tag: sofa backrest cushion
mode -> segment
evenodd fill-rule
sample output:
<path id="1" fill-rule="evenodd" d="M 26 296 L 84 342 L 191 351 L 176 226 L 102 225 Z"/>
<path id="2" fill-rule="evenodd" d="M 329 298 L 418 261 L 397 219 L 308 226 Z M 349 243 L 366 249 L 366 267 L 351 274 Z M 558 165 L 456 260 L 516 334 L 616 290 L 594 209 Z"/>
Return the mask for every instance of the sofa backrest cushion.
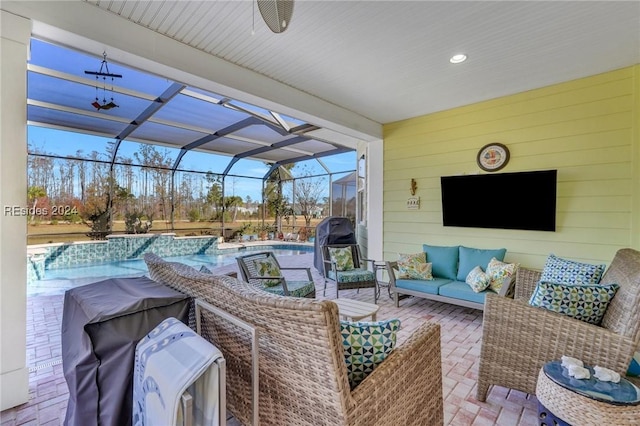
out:
<path id="1" fill-rule="evenodd" d="M 599 284 L 619 284 L 619 288 L 616 295 L 610 303 L 602 322 L 602 326 L 617 333 L 631 338 L 637 342 L 640 338 L 640 251 L 627 248 L 618 251 L 614 257 L 609 267 L 602 278 Z"/>
<path id="2" fill-rule="evenodd" d="M 498 261 L 503 261 L 506 253 L 506 248 L 494 249 L 483 249 L 471 248 L 463 246 L 459 246 L 459 264 L 457 274 L 457 280 L 460 281 L 465 282 L 468 275 L 476 266 L 480 266 L 482 270 L 486 272 L 488 264 L 494 256 Z"/>
<path id="3" fill-rule="evenodd" d="M 432 263 L 432 273 L 435 278 L 445 278 L 453 280 L 456 280 L 458 267 L 459 253 L 459 246 L 435 246 L 424 244 L 423 249 L 427 257 L 427 262 Z"/>

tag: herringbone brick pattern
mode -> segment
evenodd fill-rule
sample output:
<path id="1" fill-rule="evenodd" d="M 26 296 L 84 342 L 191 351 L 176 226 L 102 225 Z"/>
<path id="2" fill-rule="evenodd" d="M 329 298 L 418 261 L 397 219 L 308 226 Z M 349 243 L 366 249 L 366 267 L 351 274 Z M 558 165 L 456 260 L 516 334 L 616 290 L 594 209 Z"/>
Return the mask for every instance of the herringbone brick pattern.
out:
<path id="1" fill-rule="evenodd" d="M 399 318 L 403 323 L 397 339 L 404 340 L 424 321 L 435 321 L 441 324 L 444 410 L 445 425 L 472 426 L 496 425 L 513 426 L 537 425 L 536 404 L 535 396 L 499 387 L 493 387 L 486 402 L 482 403 L 475 400 L 475 390 L 481 337 L 482 311 L 436 302 L 412 298 L 402 300 L 400 308 L 396 308 L 384 289 L 379 304 L 378 319 Z M 62 425 L 68 396 L 67 386 L 63 376 L 61 360 L 60 329 L 63 299 L 62 295 L 30 297 L 28 301 L 27 362 L 30 369 L 30 399 L 28 403 L 2 412 L 0 416 L 1 426 L 18 425 Z M 311 254 L 278 258 L 283 266 L 312 266 L 313 258 Z M 340 296 L 369 302 L 373 301 L 372 289 L 341 291 Z M 312 267 L 318 297 L 322 299 L 323 280 Z M 335 287 L 328 285 L 326 298 L 335 298 Z M 218 269 L 220 273 L 236 269 L 233 265 Z"/>

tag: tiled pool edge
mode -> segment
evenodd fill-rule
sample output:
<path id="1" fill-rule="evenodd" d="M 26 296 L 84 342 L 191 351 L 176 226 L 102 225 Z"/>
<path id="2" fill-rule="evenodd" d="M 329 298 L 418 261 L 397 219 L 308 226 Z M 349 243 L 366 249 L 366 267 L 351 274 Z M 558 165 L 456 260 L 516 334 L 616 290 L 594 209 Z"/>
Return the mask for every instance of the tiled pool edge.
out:
<path id="1" fill-rule="evenodd" d="M 28 246 L 27 255 L 27 284 L 43 278 L 46 270 L 72 267 L 97 263 L 135 259 L 141 259 L 148 251 L 162 257 L 201 254 L 208 254 L 215 255 L 232 251 L 251 250 L 265 250 L 275 247 L 283 249 L 298 249 L 311 246 L 309 244 L 274 241 L 267 241 L 254 244 L 236 243 L 223 243 L 220 237 L 178 237 L 173 233 L 161 234 L 125 235 L 116 235 L 108 236 L 106 241 L 95 241 L 47 244 Z"/>

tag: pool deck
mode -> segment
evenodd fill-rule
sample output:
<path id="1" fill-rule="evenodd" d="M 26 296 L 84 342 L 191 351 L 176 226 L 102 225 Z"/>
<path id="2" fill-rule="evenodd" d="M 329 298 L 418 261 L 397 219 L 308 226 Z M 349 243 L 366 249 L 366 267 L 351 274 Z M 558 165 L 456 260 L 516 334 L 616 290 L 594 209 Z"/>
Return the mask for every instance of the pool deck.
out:
<path id="1" fill-rule="evenodd" d="M 422 299 L 410 298 L 402 301 L 400 308 L 396 308 L 384 290 L 378 302 L 380 308 L 377 314 L 377 319 L 399 318 L 403 324 L 398 336 L 399 342 L 405 341 L 419 325 L 426 321 L 437 321 L 441 326 L 444 411 L 445 424 L 458 426 L 473 425 L 479 426 L 496 425 L 514 426 L 537 425 L 536 397 L 525 393 L 500 387 L 493 387 L 485 403 L 475 401 L 475 394 L 482 325 L 482 311 Z M 27 364 L 29 368 L 30 401 L 0 413 L 0 426 L 27 425 L 31 426 L 40 425 L 55 426 L 63 424 L 68 396 L 68 389 L 62 372 L 61 355 L 60 328 L 62 317 L 63 294 L 27 297 Z M 335 287 L 329 283 L 325 296 L 321 293 L 325 282 L 313 266 L 313 253 L 292 256 L 282 256 L 278 258 L 282 266 L 310 267 L 317 288 L 317 299 L 335 299 Z M 373 303 L 372 289 L 340 291 L 340 297 Z M 215 269 L 216 274 L 237 271 L 237 265 L 229 265 Z M 234 419 L 228 425 L 237 425 Z"/>

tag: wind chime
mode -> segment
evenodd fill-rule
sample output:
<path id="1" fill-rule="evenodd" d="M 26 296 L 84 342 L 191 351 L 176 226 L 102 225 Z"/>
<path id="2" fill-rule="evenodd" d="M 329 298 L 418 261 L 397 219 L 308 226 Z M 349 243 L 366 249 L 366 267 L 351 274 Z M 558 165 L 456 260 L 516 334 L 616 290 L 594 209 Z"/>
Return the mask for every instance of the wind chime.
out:
<path id="1" fill-rule="evenodd" d="M 114 92 L 113 85 L 114 78 L 122 78 L 122 75 L 110 73 L 108 65 L 106 52 L 103 52 L 103 59 L 99 71 L 90 71 L 84 70 L 85 74 L 95 75 L 96 81 L 96 95 L 95 100 L 90 104 L 98 110 L 107 110 L 119 106 L 114 102 L 113 93 Z M 110 78 L 111 84 L 109 90 L 107 87 L 107 79 Z M 100 101 L 100 90 L 102 90 L 102 101 Z M 109 92 L 109 102 L 107 99 L 108 95 L 107 92 Z M 103 82 L 99 82 L 101 78 Z"/>

